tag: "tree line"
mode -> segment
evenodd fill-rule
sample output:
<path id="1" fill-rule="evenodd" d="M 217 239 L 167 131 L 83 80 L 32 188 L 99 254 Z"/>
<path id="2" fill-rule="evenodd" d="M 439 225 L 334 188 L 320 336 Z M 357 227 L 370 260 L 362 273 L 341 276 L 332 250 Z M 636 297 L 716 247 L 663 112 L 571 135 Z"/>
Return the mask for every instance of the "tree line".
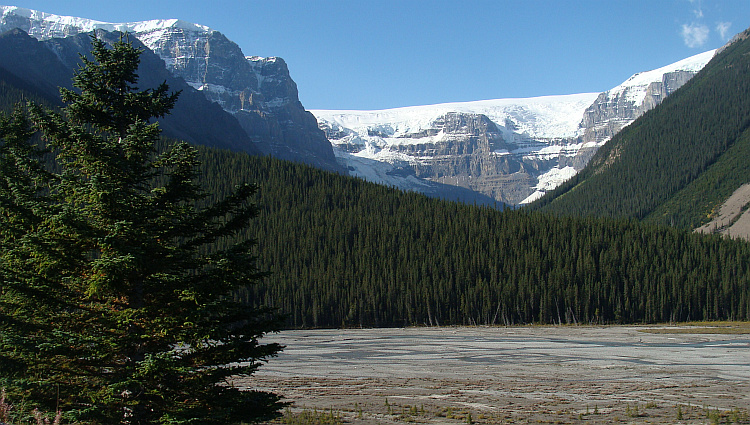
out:
<path id="1" fill-rule="evenodd" d="M 750 245 L 744 242 L 694 234 L 682 230 L 625 219 L 561 217 L 522 210 L 499 211 L 493 208 L 449 202 L 398 190 L 280 160 L 201 149 L 208 192 L 218 195 L 232 185 L 232 179 L 248 178 L 260 185 L 257 201 L 260 217 L 246 235 L 258 239 L 259 267 L 272 273 L 264 282 L 237 294 L 246 302 L 278 308 L 290 327 L 322 327 L 552 323 L 633 323 L 750 318 Z"/>

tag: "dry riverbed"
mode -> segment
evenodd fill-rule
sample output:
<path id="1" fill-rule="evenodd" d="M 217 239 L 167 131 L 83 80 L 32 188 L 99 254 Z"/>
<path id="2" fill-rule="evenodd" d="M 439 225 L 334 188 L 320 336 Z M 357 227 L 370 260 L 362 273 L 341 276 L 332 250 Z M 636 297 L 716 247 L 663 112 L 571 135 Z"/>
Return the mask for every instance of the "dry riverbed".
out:
<path id="1" fill-rule="evenodd" d="M 284 352 L 265 365 L 250 379 L 234 384 L 277 392 L 293 403 L 287 414 L 301 424 L 313 417 L 324 423 L 343 422 L 362 425 L 412 422 L 429 424 L 496 423 L 661 423 L 665 424 L 750 423 L 750 325 L 734 325 L 691 327 L 497 327 L 287 331 L 264 338 L 265 342 L 278 342 L 286 346 Z"/>

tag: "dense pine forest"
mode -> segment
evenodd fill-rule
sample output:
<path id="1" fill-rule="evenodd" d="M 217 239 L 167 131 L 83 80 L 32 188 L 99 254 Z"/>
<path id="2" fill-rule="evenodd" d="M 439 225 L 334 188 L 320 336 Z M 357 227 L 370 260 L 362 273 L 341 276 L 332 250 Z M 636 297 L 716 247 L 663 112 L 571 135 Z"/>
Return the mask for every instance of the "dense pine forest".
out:
<path id="1" fill-rule="evenodd" d="M 283 161 L 205 149 L 201 151 L 207 190 L 218 195 L 245 179 L 259 183 L 258 204 L 261 212 L 250 235 L 259 241 L 260 267 L 272 273 L 264 283 L 239 294 L 247 301 L 276 307 L 287 316 L 289 327 L 325 327 L 550 323 L 631 323 L 750 318 L 750 245 L 744 242 L 694 234 L 673 228 L 644 224 L 631 220 L 555 217 L 547 214 L 480 207 L 433 199 Z"/>
<path id="2" fill-rule="evenodd" d="M 530 207 L 557 214 L 628 217 L 690 229 L 698 227 L 708 221 L 711 213 L 742 184 L 750 181 L 750 164 L 747 160 L 750 145 L 750 38 L 733 43 L 715 57 L 701 72 L 654 109 L 645 114 L 599 149 L 587 167 L 572 179 Z"/>
<path id="3" fill-rule="evenodd" d="M 254 182 L 260 185 L 256 200 L 260 213 L 244 236 L 258 240 L 259 268 L 271 272 L 264 282 L 236 294 L 250 304 L 274 306 L 285 315 L 287 327 L 326 327 L 551 323 L 633 323 L 725 319 L 750 320 L 750 243 L 692 234 L 686 231 L 627 218 L 560 217 L 539 212 L 506 210 L 443 201 L 280 160 L 200 147 L 202 185 L 217 200 L 243 182 Z M 721 173 L 705 184 L 690 177 L 709 166 L 746 168 L 742 131 L 750 120 L 750 111 L 730 109 L 750 94 L 750 79 L 732 76 L 750 65 L 743 51 L 750 48 L 745 41 L 727 49 L 724 58 L 711 64 L 720 79 L 715 85 L 697 76 L 664 107 L 669 113 L 651 112 L 619 136 L 624 148 L 605 146 L 597 158 L 601 163 L 619 148 L 624 170 L 634 166 L 645 174 L 622 193 L 604 183 L 599 187 L 569 189 L 563 199 L 583 196 L 579 204 L 609 206 L 609 196 L 630 199 L 621 214 L 597 212 L 602 215 L 642 217 L 656 209 L 662 186 L 674 193 L 691 182 L 709 185 L 706 192 L 716 192 L 724 180 Z M 663 157 L 627 141 L 630 134 L 652 134 L 660 140 L 686 144 L 681 156 Z M 35 99 L 34 94 L 2 78 L 0 104 L 5 110 L 19 100 Z M 715 133 L 724 146 L 702 151 L 687 143 L 700 128 Z M 726 92 L 729 85 L 737 95 L 705 108 L 697 101 L 683 107 L 684 98 L 697 89 L 702 100 Z M 672 172 L 655 170 L 656 165 L 631 162 L 646 155 Z M 726 149 L 741 150 L 736 158 L 717 156 Z M 659 213 L 679 221 L 678 213 Z M 569 214 L 582 214 L 571 203 Z M 602 199 L 586 197 L 590 189 Z M 699 122 L 698 129 L 685 124 Z"/>

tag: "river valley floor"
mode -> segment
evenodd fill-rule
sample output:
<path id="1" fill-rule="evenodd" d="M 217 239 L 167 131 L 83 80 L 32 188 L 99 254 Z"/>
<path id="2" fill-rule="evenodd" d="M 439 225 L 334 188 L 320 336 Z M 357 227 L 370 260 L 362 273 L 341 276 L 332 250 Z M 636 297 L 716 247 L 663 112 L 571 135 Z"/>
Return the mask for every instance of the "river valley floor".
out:
<path id="1" fill-rule="evenodd" d="M 276 392 L 292 403 L 285 420 L 311 421 L 365 425 L 405 423 L 441 424 L 550 423 L 563 424 L 592 423 L 665 424 L 750 423 L 750 323 L 727 323 L 692 326 L 582 326 L 464 327 L 286 331 L 263 338 L 263 342 L 277 342 L 287 347 L 249 379 L 233 383 L 239 386 Z"/>

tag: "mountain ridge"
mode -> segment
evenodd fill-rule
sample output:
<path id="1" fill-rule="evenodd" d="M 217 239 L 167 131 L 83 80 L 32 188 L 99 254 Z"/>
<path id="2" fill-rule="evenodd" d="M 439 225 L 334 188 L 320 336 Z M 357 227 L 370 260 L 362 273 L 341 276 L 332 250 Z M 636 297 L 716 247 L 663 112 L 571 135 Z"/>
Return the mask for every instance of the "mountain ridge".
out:
<path id="1" fill-rule="evenodd" d="M 623 83 L 605 92 L 518 99 L 500 99 L 398 108 L 378 111 L 306 111 L 300 101 L 296 86 L 283 59 L 245 55 L 237 45 L 215 29 L 177 19 L 165 19 L 123 23 L 110 23 L 80 18 L 61 16 L 15 7 L 1 6 L 0 30 L 15 24 L 39 39 L 70 35 L 93 29 L 129 31 L 164 61 L 169 71 L 234 117 L 259 151 L 279 158 L 305 162 L 320 168 L 346 173 L 383 184 L 440 196 L 457 190 L 474 192 L 498 202 L 516 205 L 528 204 L 580 171 L 600 147 L 622 128 L 656 105 L 691 78 L 715 52 L 704 52 L 660 68 L 635 74 Z"/>
<path id="2" fill-rule="evenodd" d="M 747 160 L 750 150 L 750 39 L 741 37 L 723 48 L 697 75 L 662 103 L 642 116 L 614 137 L 598 151 L 582 172 L 530 207 L 555 214 L 618 217 L 625 217 L 688 229 L 696 229 L 715 219 L 715 229 L 703 227 L 703 231 L 722 230 L 721 206 L 743 185 L 750 181 L 750 165 Z M 739 209 L 748 207 L 745 202 Z"/>
<path id="3" fill-rule="evenodd" d="M 170 75 L 156 55 L 149 51 L 144 51 L 141 56 L 141 60 L 139 84 L 155 87 L 162 82 L 167 82 L 172 90 L 181 92 L 180 100 L 171 113 L 158 120 L 165 136 L 181 139 L 194 144 L 200 144 L 256 154 L 260 153 L 235 119 L 188 86 L 181 78 Z M 0 34 L 0 67 L 29 85 L 33 90 L 53 103 L 60 103 L 58 87 L 72 89 L 71 80 L 81 56 L 89 53 L 91 45 L 89 36 L 84 33 L 64 38 L 58 38 L 39 41 L 17 28 Z M 119 33 L 100 32 L 99 36 L 107 42 L 113 42 L 119 39 Z M 135 44 L 141 45 L 136 39 Z"/>
<path id="4" fill-rule="evenodd" d="M 284 61 L 279 58 L 261 58 L 245 55 L 237 45 L 221 33 L 206 26 L 190 23 L 177 19 L 157 20 L 123 23 L 110 23 L 83 18 L 56 15 L 12 6 L 0 6 L 0 33 L 15 27 L 42 41 L 57 38 L 64 38 L 96 30 L 127 32 L 135 37 L 164 61 L 168 70 L 175 76 L 180 77 L 210 100 L 219 105 L 238 120 L 254 146 L 246 149 L 291 160 L 305 162 L 324 169 L 343 172 L 336 160 L 329 144 L 314 118 L 299 102 L 297 88 Z"/>
<path id="5" fill-rule="evenodd" d="M 583 168 L 595 151 L 622 128 L 653 107 L 695 75 L 716 52 L 710 50 L 653 70 L 639 73 L 606 92 L 524 98 L 498 99 L 405 107 L 371 111 L 355 110 L 311 110 L 334 147 L 335 155 L 347 165 L 351 173 L 373 181 L 413 190 L 413 181 L 401 179 L 406 175 L 466 187 L 510 204 L 525 204 L 543 195 Z M 448 113 L 478 114 L 489 118 L 495 125 L 502 141 L 498 142 L 496 136 L 488 134 L 482 137 L 496 140 L 495 145 L 504 145 L 498 149 L 485 145 L 484 154 L 465 155 L 453 161 L 452 168 L 456 170 L 456 162 L 463 162 L 467 166 L 454 173 L 441 165 L 445 155 L 435 156 L 435 152 L 445 152 L 446 134 L 432 124 L 443 122 Z M 481 167 L 484 173 L 476 174 Z"/>

